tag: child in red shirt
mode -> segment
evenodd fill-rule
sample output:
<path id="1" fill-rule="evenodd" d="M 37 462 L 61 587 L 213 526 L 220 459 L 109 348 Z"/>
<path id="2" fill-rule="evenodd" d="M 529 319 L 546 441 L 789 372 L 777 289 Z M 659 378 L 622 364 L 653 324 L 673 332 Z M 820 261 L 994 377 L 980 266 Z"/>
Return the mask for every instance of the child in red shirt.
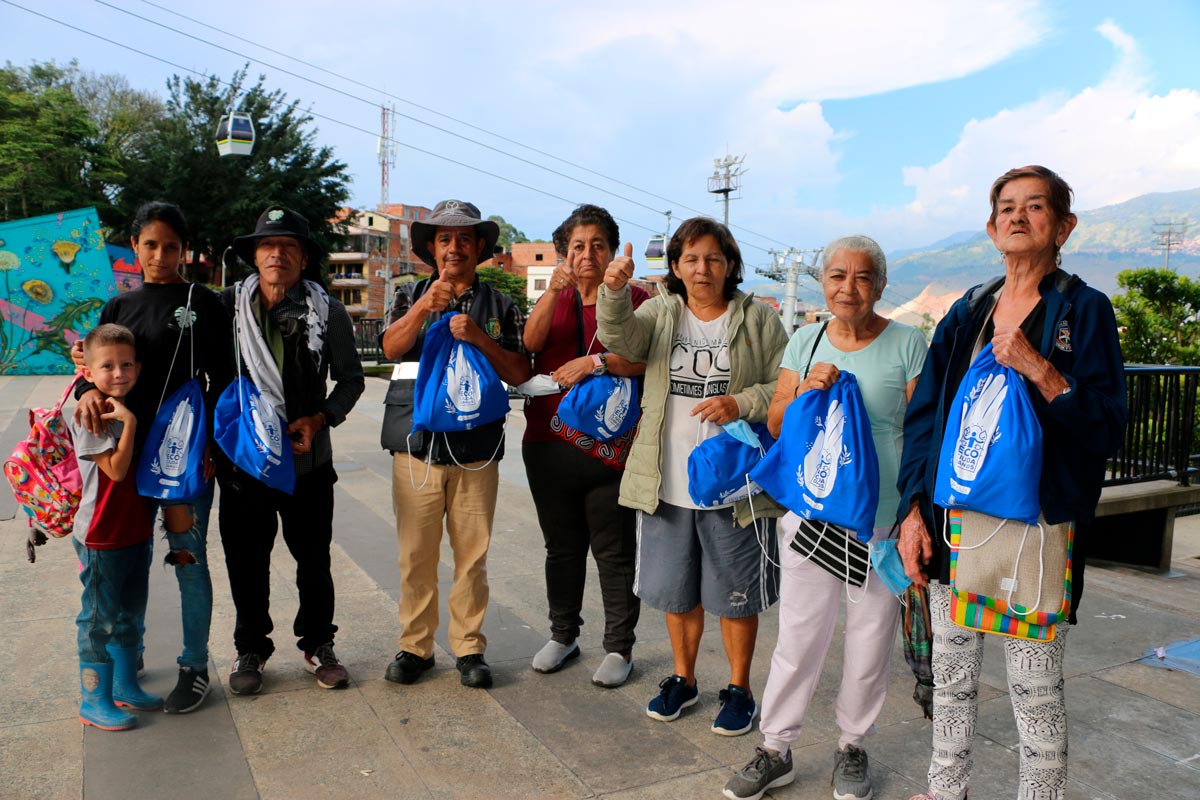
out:
<path id="1" fill-rule="evenodd" d="M 81 722 L 105 730 L 121 730 L 135 726 L 138 718 L 118 705 L 143 711 L 161 708 L 163 699 L 143 692 L 135 678 L 139 636 L 135 622 L 144 613 L 148 593 L 149 551 L 152 529 L 150 507 L 135 489 L 133 455 L 137 420 L 123 401 L 140 374 L 132 332 L 122 326 L 104 323 L 84 337 L 83 377 L 105 394 L 107 430 L 98 437 L 74 422 L 71 430 L 82 479 L 81 503 L 75 517 L 72 541 L 80 560 L 83 591 L 77 624 L 82 698 L 79 715 Z"/>

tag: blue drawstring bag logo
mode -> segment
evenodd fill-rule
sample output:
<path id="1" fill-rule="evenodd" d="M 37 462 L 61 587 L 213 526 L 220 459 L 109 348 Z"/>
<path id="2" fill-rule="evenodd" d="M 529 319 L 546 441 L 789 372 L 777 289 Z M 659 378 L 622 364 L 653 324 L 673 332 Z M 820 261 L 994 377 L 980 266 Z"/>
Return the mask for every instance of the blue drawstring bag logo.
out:
<path id="1" fill-rule="evenodd" d="M 779 441 L 750 473 L 750 478 L 778 502 L 801 517 L 825 522 L 852 530 L 860 541 L 866 542 L 872 537 L 879 495 L 878 459 L 870 432 L 870 422 L 854 375 L 843 370 L 830 390 L 805 392 L 789 404 L 785 413 Z"/>
<path id="2" fill-rule="evenodd" d="M 291 494 L 294 490 L 295 472 L 290 441 L 285 435 L 286 423 L 279 411 L 262 396 L 254 382 L 247 375 L 238 375 L 221 394 L 214 409 L 214 438 L 225 453 L 238 468 L 272 488 Z"/>
<path id="3" fill-rule="evenodd" d="M 449 321 L 459 312 L 449 312 L 431 326 L 426 333 L 414 389 L 413 431 L 456 432 L 469 430 L 505 417 L 509 409 L 508 395 L 503 383 L 485 356 L 475 346 L 455 340 L 449 329 Z"/>
<path id="4" fill-rule="evenodd" d="M 203 474 L 203 453 L 208 440 L 207 419 L 202 391 L 198 381 L 193 377 L 163 402 L 150 427 L 135 474 L 136 485 L 140 495 L 157 499 L 186 501 L 194 499 L 202 493 L 206 485 Z"/>
<path id="5" fill-rule="evenodd" d="M 610 441 L 629 432 L 636 425 L 641 413 L 638 401 L 638 382 L 632 378 L 606 375 L 589 376 L 573 386 L 560 401 L 557 412 L 561 422 L 602 442 Z"/>
<path id="6" fill-rule="evenodd" d="M 942 507 L 968 509 L 1002 519 L 1013 519 L 1032 525 L 1038 524 L 1040 506 L 1038 494 L 1042 459 L 1042 431 L 1023 379 L 1015 369 L 997 364 L 990 342 L 977 355 L 959 385 L 940 450 L 933 501 Z M 954 409 L 959 412 L 957 420 L 953 417 Z"/>
<path id="7" fill-rule="evenodd" d="M 689 455 L 687 468 L 689 496 L 698 507 L 705 508 L 727 505 L 762 491 L 761 487 L 748 480 L 748 475 L 775 443 L 766 425 L 762 423 L 751 424 L 739 419 L 725 425 L 722 431 L 697 445 Z"/>

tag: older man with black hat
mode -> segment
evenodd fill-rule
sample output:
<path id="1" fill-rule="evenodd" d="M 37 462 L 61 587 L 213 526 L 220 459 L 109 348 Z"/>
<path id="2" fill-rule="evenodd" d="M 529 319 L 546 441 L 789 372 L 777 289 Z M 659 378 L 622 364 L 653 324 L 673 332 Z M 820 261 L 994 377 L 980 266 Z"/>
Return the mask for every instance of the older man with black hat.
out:
<path id="1" fill-rule="evenodd" d="M 221 295 L 234 320 L 243 373 L 249 375 L 262 393 L 286 418 L 296 477 L 292 495 L 270 487 L 223 459 L 217 474 L 221 487 L 219 523 L 236 615 L 234 638 L 238 656 L 228 682 L 233 694 L 255 694 L 261 689 L 263 667 L 274 651 L 269 603 L 269 563 L 279 521 L 286 545 L 297 563 L 296 579 L 300 606 L 292 628 L 308 665 L 322 688 L 343 688 L 350 678 L 334 653 L 334 587 L 330 569 L 334 473 L 329 429 L 344 420 L 365 388 L 364 375 L 355 345 L 352 323 L 344 306 L 323 289 L 319 267 L 325 251 L 312 236 L 306 218 L 279 205 L 263 211 L 252 234 L 235 239 L 234 250 L 257 271 Z M 327 394 L 326 381 L 331 375 L 335 386 Z"/>
<path id="2" fill-rule="evenodd" d="M 479 263 L 490 258 L 499 234 L 497 223 L 483 220 L 473 204 L 449 199 L 438 204 L 427 220 L 412 222 L 412 251 L 435 269 L 432 277 L 397 288 L 381 343 L 386 357 L 399 362 L 388 390 L 381 444 L 393 454 L 393 502 L 397 523 L 401 583 L 399 652 L 386 669 L 385 679 L 409 685 L 433 665 L 434 634 L 438 625 L 438 561 L 444 521 L 455 559 L 454 577 L 449 599 L 449 639 L 462 685 L 484 689 L 492 685 L 492 674 L 483 656 L 487 644 L 482 627 L 489 595 L 486 561 L 498 488 L 498 462 L 503 455 L 504 419 L 466 431 L 433 436 L 427 432 L 412 434 L 414 382 L 427 328 L 448 310 L 462 312 L 449 321 L 454 338 L 475 345 L 508 384 L 521 384 L 530 377 L 530 364 L 522 345 L 523 314 L 507 296 L 479 280 L 475 272 Z"/>

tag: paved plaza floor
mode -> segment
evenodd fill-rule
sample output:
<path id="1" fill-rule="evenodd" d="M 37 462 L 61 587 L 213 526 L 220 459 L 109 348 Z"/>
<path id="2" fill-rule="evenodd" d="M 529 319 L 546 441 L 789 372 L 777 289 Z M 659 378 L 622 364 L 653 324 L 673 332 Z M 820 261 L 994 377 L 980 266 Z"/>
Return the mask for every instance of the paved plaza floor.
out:
<path id="1" fill-rule="evenodd" d="M 631 681 L 615 691 L 594 687 L 589 680 L 602 657 L 602 613 L 594 568 L 588 579 L 581 658 L 555 675 L 536 675 L 528 662 L 548 636 L 543 575 L 544 550 L 519 453 L 524 419 L 514 404 L 488 567 L 492 597 L 485 627 L 496 686 L 487 692 L 461 687 L 445 637 L 448 546 L 443 544 L 442 609 L 435 669 L 409 687 L 383 681 L 384 668 L 396 651 L 398 578 L 390 488 L 392 459 L 378 445 L 385 381 L 369 377 L 366 392 L 345 424 L 335 430 L 336 502 L 333 562 L 337 596 L 337 651 L 353 676 L 350 688 L 322 691 L 307 672 L 289 630 L 297 606 L 293 561 L 280 540 L 271 570 L 276 652 L 268 663 L 262 695 L 234 698 L 227 689 L 234 615 L 214 512 L 209 541 L 215 600 L 211 642 L 214 689 L 199 711 L 179 716 L 143 712 L 136 730 L 112 733 L 81 727 L 74 618 L 79 604 L 77 564 L 68 541 L 50 541 L 31 566 L 24 557 L 25 524 L 4 491 L 0 505 L 0 798 L 159 798 L 207 800 L 265 798 L 718 798 L 726 779 L 752 756 L 761 734 L 726 739 L 708 731 L 728 674 L 716 620 L 711 618 L 699 659 L 700 702 L 672 724 L 649 719 L 643 710 L 672 664 L 663 615 L 649 608 L 643 612 Z M 1166 574 L 1113 565 L 1089 566 L 1086 591 L 1067 654 L 1071 800 L 1122 798 L 1200 799 L 1200 677 L 1139 664 L 1146 649 L 1200 636 L 1200 516 L 1177 523 L 1173 569 Z M 878 798 L 906 798 L 922 789 L 929 758 L 931 731 L 911 697 L 913 681 L 896 640 L 889 697 L 867 746 Z M 971 800 L 1012 798 L 1016 791 L 1018 747 L 999 646 L 988 642 Z M 797 781 L 768 795 L 793 800 L 831 797 L 830 774 L 837 737 L 833 706 L 842 660 L 837 637 L 797 750 Z M 144 687 L 164 695 L 174 686 L 180 641 L 179 600 L 173 574 L 152 568 Z M 54 402 L 65 378 L 0 377 L 0 448 L 5 456 L 27 431 L 25 408 Z M 775 610 L 762 617 L 752 676 L 754 690 L 761 693 L 777 631 Z"/>

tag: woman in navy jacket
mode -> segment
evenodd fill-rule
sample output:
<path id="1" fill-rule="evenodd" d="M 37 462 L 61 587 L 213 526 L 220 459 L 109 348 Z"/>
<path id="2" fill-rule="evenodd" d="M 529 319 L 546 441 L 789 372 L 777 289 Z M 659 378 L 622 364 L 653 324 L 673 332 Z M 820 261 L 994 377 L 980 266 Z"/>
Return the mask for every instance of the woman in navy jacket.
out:
<path id="1" fill-rule="evenodd" d="M 1060 251 L 1078 221 L 1070 211 L 1071 189 L 1058 175 L 1041 165 L 1012 169 L 993 183 L 987 232 L 1004 257 L 1005 275 L 970 289 L 939 324 L 905 419 L 905 446 L 899 476 L 901 530 L 899 548 L 908 574 L 918 586 L 927 584 L 926 569 L 937 579 L 929 587 L 933 642 L 934 700 L 933 749 L 927 798 L 958 800 L 966 796 L 977 707 L 977 693 L 984 634 L 954 625 L 949 615 L 949 549 L 943 546 L 944 514 L 933 506 L 932 496 L 939 451 L 956 390 L 977 350 L 990 341 L 997 361 L 1023 375 L 1043 434 L 1042 452 L 1029 455 L 1042 461 L 1039 498 L 1046 523 L 1077 525 L 1071 622 L 1080 599 L 1087 524 L 1094 518 L 1106 461 L 1120 445 L 1126 418 L 1124 373 L 1114 313 L 1107 297 L 1060 268 Z M 1011 696 L 1021 742 L 1020 796 L 1063 797 L 1066 783 L 1066 712 L 1062 690 L 1062 661 L 1068 625 L 1061 625 L 1049 643 L 1005 638 Z"/>

